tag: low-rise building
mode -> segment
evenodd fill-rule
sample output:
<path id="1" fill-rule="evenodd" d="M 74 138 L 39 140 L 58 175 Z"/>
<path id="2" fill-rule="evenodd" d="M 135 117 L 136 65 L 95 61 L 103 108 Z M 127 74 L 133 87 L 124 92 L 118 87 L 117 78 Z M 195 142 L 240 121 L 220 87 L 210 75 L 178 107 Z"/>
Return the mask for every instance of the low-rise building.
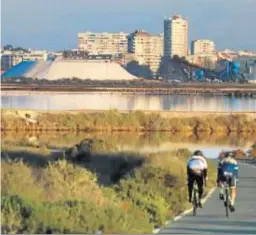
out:
<path id="1" fill-rule="evenodd" d="M 127 53 L 127 45 L 128 47 L 127 36 L 128 34 L 123 32 L 115 33 L 110 33 L 104 32 L 100 33 L 88 32 L 84 32 L 82 33 L 78 33 L 78 49 L 88 51 L 89 53 L 96 54 L 114 54 Z"/>
<path id="2" fill-rule="evenodd" d="M 256 56 L 239 56 L 237 60 L 240 62 L 240 71 L 243 73 L 249 73 L 249 71 L 250 67 L 254 65 L 255 63 L 256 65 Z"/>
<path id="3" fill-rule="evenodd" d="M 215 43 L 213 41 L 209 40 L 193 40 L 191 44 L 191 53 L 192 55 L 209 54 L 214 54 L 216 49 L 215 48 Z"/>
<path id="4" fill-rule="evenodd" d="M 3 51 L 1 54 L 1 67 L 3 70 L 7 70 L 12 67 L 18 64 L 22 61 L 22 59 L 21 55 L 17 53 L 18 54 L 16 54 L 11 51 Z"/>
<path id="5" fill-rule="evenodd" d="M 250 84 L 251 83 L 256 83 L 256 59 L 255 61 L 248 65 L 248 69 L 244 75 Z"/>
<path id="6" fill-rule="evenodd" d="M 39 60 L 46 61 L 48 56 L 48 52 L 47 51 L 29 50 L 2 50 L 1 57 L 1 68 L 4 70 L 6 70 L 18 64 L 23 61 L 35 60 Z"/>
<path id="7" fill-rule="evenodd" d="M 46 61 L 48 56 L 48 52 L 44 50 L 40 51 L 42 50 L 32 50 L 28 53 L 23 53 L 22 55 L 22 59 L 23 61 L 34 60 L 39 60 Z"/>
<path id="8" fill-rule="evenodd" d="M 3 55 L 1 53 L 1 69 L 6 70 L 7 70 L 12 67 L 12 55 L 7 54 Z"/>
<path id="9" fill-rule="evenodd" d="M 197 55 L 191 55 L 187 57 L 186 56 L 186 60 L 190 63 L 201 67 L 213 69 L 215 68 L 218 58 L 216 54 L 199 54 Z"/>
<path id="10" fill-rule="evenodd" d="M 241 50 L 237 52 L 239 56 L 243 56 L 256 57 L 256 52 L 248 51 L 243 51 Z"/>

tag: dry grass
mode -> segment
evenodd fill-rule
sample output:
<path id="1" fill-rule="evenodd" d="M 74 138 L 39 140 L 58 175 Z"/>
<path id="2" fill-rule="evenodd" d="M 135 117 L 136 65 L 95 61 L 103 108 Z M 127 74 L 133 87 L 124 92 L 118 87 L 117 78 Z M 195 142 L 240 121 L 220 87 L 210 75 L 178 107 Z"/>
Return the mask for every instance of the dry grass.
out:
<path id="1" fill-rule="evenodd" d="M 83 112 L 49 112 L 51 113 L 42 112 L 34 113 L 35 119 L 37 123 L 30 122 L 30 120 L 21 117 L 10 110 L 2 110 L 2 130 L 9 130 L 26 131 L 24 132 L 33 131 L 39 132 L 46 131 L 56 131 L 60 132 L 67 131 L 73 131 L 77 132 L 82 131 L 133 131 L 148 131 L 152 132 L 157 131 L 161 131 L 189 133 L 199 133 L 203 132 L 210 133 L 214 132 L 225 133 L 235 132 L 240 133 L 244 132 L 248 133 L 255 132 L 256 128 L 256 119 L 251 115 L 240 114 L 232 115 L 216 115 L 196 116 L 183 118 L 170 116 L 166 117 L 163 117 L 160 112 L 156 112 L 146 113 L 138 111 L 127 113 L 123 113 L 113 110 L 102 112 L 93 113 Z"/>

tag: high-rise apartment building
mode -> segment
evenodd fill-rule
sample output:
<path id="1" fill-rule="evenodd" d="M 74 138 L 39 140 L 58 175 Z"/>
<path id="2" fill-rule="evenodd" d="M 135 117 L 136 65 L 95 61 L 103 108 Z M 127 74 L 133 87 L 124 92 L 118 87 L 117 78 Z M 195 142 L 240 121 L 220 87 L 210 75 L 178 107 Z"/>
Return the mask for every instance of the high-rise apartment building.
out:
<path id="1" fill-rule="evenodd" d="M 209 40 L 194 40 L 193 42 L 192 40 L 191 47 L 191 53 L 192 55 L 205 54 L 211 54 L 215 53 L 215 43 L 213 41 Z"/>
<path id="2" fill-rule="evenodd" d="M 147 32 L 143 30 L 136 30 L 136 31 L 128 36 L 128 53 L 132 53 L 136 56 L 135 57 L 139 64 L 144 65 L 148 65 L 153 74 L 157 74 L 160 66 L 163 55 L 163 34 L 157 35 L 151 35 Z"/>
<path id="3" fill-rule="evenodd" d="M 87 51 L 92 54 L 120 54 L 127 53 L 127 45 L 128 47 L 127 36 L 128 34 L 122 32 L 118 33 L 109 33 L 105 32 L 101 33 L 86 32 L 82 33 L 78 33 L 78 49 Z"/>
<path id="4" fill-rule="evenodd" d="M 182 18 L 182 16 L 174 16 L 171 18 L 169 18 L 164 21 L 164 54 L 165 58 L 171 58 L 175 55 L 177 55 L 181 57 L 186 56 L 187 56 L 188 52 L 188 22 L 187 20 Z"/>

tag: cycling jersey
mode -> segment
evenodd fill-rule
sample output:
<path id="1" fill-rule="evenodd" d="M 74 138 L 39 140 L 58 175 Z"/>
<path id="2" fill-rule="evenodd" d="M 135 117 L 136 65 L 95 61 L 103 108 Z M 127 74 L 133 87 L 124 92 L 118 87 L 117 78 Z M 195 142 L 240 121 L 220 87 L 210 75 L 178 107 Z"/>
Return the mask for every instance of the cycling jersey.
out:
<path id="1" fill-rule="evenodd" d="M 207 166 L 207 162 L 204 157 L 200 156 L 194 156 L 192 157 L 188 160 L 187 165 L 188 169 L 189 169 L 194 172 L 197 172 L 198 173 L 203 171 L 207 169 L 208 165 Z"/>
<path id="2" fill-rule="evenodd" d="M 219 174 L 224 175 L 225 172 L 229 173 L 235 176 L 236 177 L 238 177 L 238 171 L 239 167 L 237 162 L 234 158 L 230 157 L 226 158 L 224 158 L 224 159 L 220 161 L 218 168 Z"/>
<path id="3" fill-rule="evenodd" d="M 226 158 L 225 158 L 220 161 L 218 167 L 218 174 L 217 183 L 220 182 L 228 182 L 228 184 L 231 188 L 235 188 L 236 187 L 236 183 L 238 176 L 238 171 L 239 167 L 237 162 L 234 158 L 230 157 Z"/>

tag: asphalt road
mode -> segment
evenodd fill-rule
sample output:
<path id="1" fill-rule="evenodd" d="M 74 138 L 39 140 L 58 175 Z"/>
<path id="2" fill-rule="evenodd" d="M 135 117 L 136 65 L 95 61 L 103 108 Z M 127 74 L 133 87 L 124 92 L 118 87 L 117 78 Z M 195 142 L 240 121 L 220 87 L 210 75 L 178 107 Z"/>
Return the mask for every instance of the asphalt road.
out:
<path id="1" fill-rule="evenodd" d="M 256 165 L 247 166 L 241 163 L 240 166 L 239 180 L 237 188 L 238 193 L 236 203 L 236 212 L 231 214 L 230 218 L 226 218 L 225 213 L 225 209 L 222 202 L 218 198 L 219 191 L 217 189 L 204 205 L 204 207 L 198 211 L 198 215 L 194 217 L 190 213 L 186 216 L 175 222 L 173 222 L 165 228 L 161 229 L 160 234 L 256 234 Z"/>

